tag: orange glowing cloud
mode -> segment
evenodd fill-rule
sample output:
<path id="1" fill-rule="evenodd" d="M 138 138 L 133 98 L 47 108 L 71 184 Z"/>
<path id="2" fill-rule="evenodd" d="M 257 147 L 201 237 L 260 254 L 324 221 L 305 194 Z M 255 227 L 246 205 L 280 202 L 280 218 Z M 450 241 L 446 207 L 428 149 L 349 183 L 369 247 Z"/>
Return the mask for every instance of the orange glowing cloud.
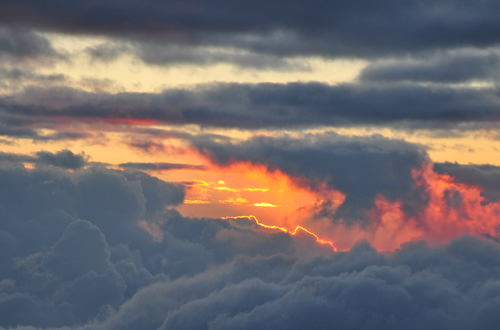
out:
<path id="1" fill-rule="evenodd" d="M 377 249 L 383 251 L 391 251 L 408 242 L 423 239 L 432 244 L 442 243 L 464 234 L 485 235 L 496 235 L 500 226 L 500 202 L 489 202 L 482 196 L 480 188 L 458 182 L 450 176 L 433 172 L 432 163 L 413 171 L 414 180 L 428 196 L 428 200 L 419 211 L 411 215 L 404 213 L 403 201 L 391 200 L 382 195 L 376 196 L 373 209 L 368 211 L 369 223 L 360 224 L 317 214 L 317 208 L 327 206 L 335 218 L 335 211 L 345 200 L 344 194 L 325 185 L 320 186 L 313 189 L 303 184 L 306 178 L 292 177 L 278 170 L 269 171 L 267 167 L 246 162 L 238 162 L 224 167 L 210 165 L 207 171 L 215 178 L 211 181 L 206 181 L 204 186 L 193 186 L 191 194 L 199 193 L 199 188 L 206 189 L 204 203 L 212 203 L 208 205 L 194 202 L 200 198 L 188 198 L 187 203 L 179 208 L 184 215 L 238 218 L 249 218 L 243 214 L 254 214 L 254 220 L 259 226 L 282 231 L 294 235 L 298 232 L 306 232 L 317 238 L 316 241 L 335 242 L 335 248 L 339 250 L 347 250 L 361 240 L 366 240 Z M 217 196 L 217 192 L 225 195 Z"/>
<path id="2" fill-rule="evenodd" d="M 395 250 L 405 243 L 417 240 L 425 240 L 432 244 L 443 243 L 463 234 L 482 235 L 498 235 L 500 226 L 500 201 L 489 202 L 482 196 L 480 187 L 460 183 L 448 175 L 435 173 L 430 163 L 423 168 L 412 171 L 417 184 L 423 188 L 428 197 L 427 203 L 414 215 L 405 214 L 401 201 L 391 201 L 380 194 L 376 199 L 374 208 L 368 212 L 371 220 L 367 225 L 355 225 L 347 226 L 340 223 L 323 222 L 323 228 L 317 229 L 322 235 L 334 239 L 339 249 L 347 249 L 360 240 L 366 240 L 379 250 L 386 251 Z"/>
<path id="3" fill-rule="evenodd" d="M 282 228 L 289 233 L 294 233 L 297 227 L 310 231 L 322 239 L 333 242 L 338 250 L 347 250 L 361 240 L 366 240 L 377 249 L 381 251 L 393 251 L 408 242 L 424 239 L 432 244 L 439 244 L 464 234 L 482 235 L 486 234 L 495 235 L 500 227 L 500 202 L 489 202 L 482 196 L 480 187 L 463 184 L 447 175 L 434 172 L 432 164 L 427 164 L 421 168 L 413 170 L 413 180 L 427 196 L 426 202 L 422 204 L 421 209 L 411 214 L 406 214 L 403 206 L 405 201 L 391 199 L 381 194 L 375 198 L 372 209 L 366 212 L 370 221 L 362 223 L 356 219 L 342 219 L 335 216 L 336 211 L 346 198 L 344 193 L 325 184 L 307 185 L 307 178 L 291 176 L 277 169 L 270 170 L 264 165 L 254 164 L 250 162 L 235 162 L 225 166 L 215 164 L 199 153 L 197 163 L 203 164 L 206 169 L 203 173 L 203 181 L 196 181 L 193 177 L 185 180 L 195 182 L 187 191 L 186 202 L 177 209 L 186 216 L 222 218 L 253 214 L 261 223 Z M 317 210 L 327 209 L 326 214 Z"/>
<path id="4" fill-rule="evenodd" d="M 500 227 L 500 201 L 492 202 L 487 201 L 481 194 L 482 191 L 480 187 L 465 184 L 458 182 L 450 176 L 445 174 L 439 174 L 433 171 L 432 166 L 428 165 L 423 170 L 413 172 L 418 184 L 424 186 L 429 197 L 429 201 L 427 206 L 419 217 L 423 219 L 429 235 L 434 239 L 440 241 L 447 240 L 463 233 L 467 233 L 481 235 L 487 234 L 492 235 L 497 235 Z"/>

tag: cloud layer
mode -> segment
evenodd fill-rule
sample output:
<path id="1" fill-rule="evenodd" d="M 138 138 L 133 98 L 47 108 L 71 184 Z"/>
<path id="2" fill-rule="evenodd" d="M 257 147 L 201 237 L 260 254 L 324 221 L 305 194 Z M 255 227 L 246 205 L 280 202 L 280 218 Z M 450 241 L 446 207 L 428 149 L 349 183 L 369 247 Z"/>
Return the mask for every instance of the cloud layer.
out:
<path id="1" fill-rule="evenodd" d="M 426 146 L 377 135 L 358 137 L 328 133 L 334 128 L 368 128 L 385 132 L 425 130 L 443 138 L 461 131 L 494 132 L 500 119 L 499 79 L 500 6 L 498 1 L 459 2 L 450 0 L 310 1 L 276 1 L 110 0 L 66 2 L 59 0 L 9 0 L 0 2 L 0 290 L 0 330 L 215 329 L 454 329 L 497 329 L 500 322 L 500 167 L 485 164 L 433 163 Z M 180 211 L 197 205 L 220 212 L 264 209 L 264 221 L 250 215 L 218 218 L 184 216 Z M 233 175 L 244 182 L 247 169 L 265 182 L 274 174 L 288 183 L 279 187 L 243 182 L 234 187 L 217 176 L 240 165 Z M 246 199 L 242 192 L 285 199 L 296 188 L 307 202 L 284 209 L 275 201 Z M 362 67 L 349 81 L 327 76 L 331 70 L 354 71 L 350 59 Z M 183 74 L 192 78 L 194 71 L 199 85 L 179 85 Z M 335 243 L 340 252 L 334 252 L 316 236 Z M 312 80 L 299 81 L 299 71 L 311 73 Z M 164 181 L 151 174 L 177 179 L 177 183 Z M 19 151 L 39 148 L 45 150 L 22 155 Z M 231 81 L 244 72 L 243 84 Z M 305 229 L 291 234 L 299 224 Z"/>
<path id="2" fill-rule="evenodd" d="M 151 124 L 163 124 L 180 125 L 193 124 L 205 127 L 242 128 L 246 129 L 267 128 L 279 129 L 324 126 L 345 127 L 365 125 L 385 126 L 406 129 L 420 128 L 441 130 L 488 128 L 499 119 L 499 102 L 497 90 L 490 88 L 467 88 L 429 87 L 412 84 L 385 85 L 363 84 L 348 84 L 332 86 L 318 83 L 295 83 L 279 84 L 264 83 L 260 84 L 216 84 L 200 86 L 194 89 L 170 89 L 160 93 L 127 93 L 111 94 L 86 92 L 68 88 L 28 88 L 22 92 L 0 98 L 0 133 L 7 136 L 32 137 L 36 139 L 70 138 L 63 133 L 61 137 L 38 136 L 34 130 L 45 127 L 60 129 L 56 124 L 71 123 L 78 121 L 136 125 Z"/>
<path id="3" fill-rule="evenodd" d="M 112 1 L 80 3 L 70 6 L 58 0 L 42 5 L 35 1 L 8 1 L 3 3 L 0 9 L 3 24 L 21 25 L 44 30 L 88 34 L 96 34 L 144 40 L 156 38 L 174 44 L 224 46 L 275 55 L 326 55 L 364 57 L 378 56 L 393 53 L 403 53 L 452 47 L 476 46 L 481 47 L 497 44 L 499 26 L 496 18 L 499 10 L 498 4 L 494 1 L 482 1 L 478 4 L 458 4 L 452 1 L 408 1 L 404 4 L 391 0 L 380 1 L 375 4 L 362 4 L 340 1 L 328 3 L 318 0 L 305 5 L 299 1 L 290 1 L 286 7 L 280 1 L 258 1 L 251 4 L 221 0 L 209 5 L 190 1 L 164 3 L 154 2 L 128 1 L 119 5 Z"/>
<path id="4" fill-rule="evenodd" d="M 431 248 L 423 243 L 412 243 L 392 254 L 381 254 L 365 243 L 361 243 L 348 252 L 334 253 L 304 236 L 292 238 L 286 234 L 257 227 L 251 221 L 186 218 L 164 207 L 182 203 L 183 189 L 138 172 L 118 172 L 95 167 L 70 173 L 55 167 L 27 170 L 10 162 L 0 168 L 1 210 L 0 327 L 12 329 L 238 329 L 272 328 L 301 329 L 305 327 L 353 329 L 422 329 L 496 329 L 497 323 L 500 258 L 498 242 L 464 236 L 438 248 Z"/>

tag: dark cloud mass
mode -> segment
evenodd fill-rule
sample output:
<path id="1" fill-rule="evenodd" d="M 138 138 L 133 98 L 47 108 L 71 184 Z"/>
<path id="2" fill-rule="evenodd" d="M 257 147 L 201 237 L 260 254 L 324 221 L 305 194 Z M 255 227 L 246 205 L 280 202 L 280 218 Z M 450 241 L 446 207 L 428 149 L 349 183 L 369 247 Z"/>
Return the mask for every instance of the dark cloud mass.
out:
<path id="1" fill-rule="evenodd" d="M 259 229 L 252 222 L 186 218 L 164 207 L 179 203 L 178 187 L 137 172 L 118 172 L 96 168 L 69 173 L 56 168 L 28 170 L 11 163 L 0 166 L 0 247 L 0 329 L 87 329 L 301 329 L 313 327 L 319 329 L 496 329 L 498 323 L 500 263 L 500 247 L 496 242 L 465 236 L 439 247 L 432 248 L 423 243 L 412 243 L 391 254 L 381 254 L 365 243 L 360 243 L 348 252 L 333 253 L 304 238 L 292 238 L 286 234 Z M 155 240 L 144 231 L 144 226 L 163 235 Z"/>
<path id="2" fill-rule="evenodd" d="M 265 128 L 284 128 L 324 126 L 378 125 L 401 128 L 447 129 L 461 127 L 465 129 L 491 125 L 500 119 L 500 100 L 495 88 L 455 88 L 424 86 L 409 84 L 388 85 L 380 84 L 345 84 L 333 86 L 319 83 L 288 83 L 234 84 L 205 84 L 193 89 L 168 89 L 161 93 L 121 93 L 117 94 L 93 93 L 67 88 L 26 88 L 21 92 L 0 98 L 0 119 L 5 121 L 20 117 L 28 121 L 34 116 L 45 119 L 38 126 L 62 117 L 65 121 L 80 119 L 102 121 L 110 121 L 115 118 L 129 120 L 132 125 L 135 120 L 151 120 L 171 124 L 195 124 L 206 127 Z M 17 133 L 6 131 L 3 135 L 12 135 Z M 20 129 L 27 125 L 20 121 Z M 15 125 L 10 125 L 9 129 L 15 129 Z"/>
<path id="3" fill-rule="evenodd" d="M 59 0 L 42 3 L 30 0 L 16 1 L 2 1 L 0 8 L 0 18 L 3 24 L 25 26 L 37 29 L 70 33 L 96 34 L 135 39 L 157 39 L 171 44 L 190 45 L 225 46 L 276 55 L 325 55 L 367 57 L 393 53 L 403 53 L 448 47 L 476 46 L 481 47 L 498 44 L 500 26 L 497 19 L 500 8 L 497 2 L 489 0 L 471 3 L 432 0 L 428 1 L 413 0 L 403 2 L 388 0 L 366 3 L 347 1 L 328 2 L 321 0 L 305 3 L 301 1 L 289 1 L 285 7 L 281 1 L 255 1 L 251 3 L 220 0 L 207 4 L 190 1 L 129 1 L 117 3 L 111 0 L 76 3 L 71 6 Z"/>

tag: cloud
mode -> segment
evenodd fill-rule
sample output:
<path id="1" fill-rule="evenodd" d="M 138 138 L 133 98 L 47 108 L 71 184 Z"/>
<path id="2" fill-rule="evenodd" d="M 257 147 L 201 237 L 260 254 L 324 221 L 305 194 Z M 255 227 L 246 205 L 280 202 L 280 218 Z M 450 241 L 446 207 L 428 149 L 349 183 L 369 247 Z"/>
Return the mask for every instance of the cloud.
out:
<path id="1" fill-rule="evenodd" d="M 3 84 L 7 85 L 11 88 L 16 87 L 13 85 L 21 85 L 26 82 L 42 84 L 53 83 L 60 83 L 65 81 L 66 77 L 62 74 L 40 74 L 35 72 L 36 70 L 32 68 L 25 69 L 15 68 L 0 68 L 0 77 L 2 78 Z"/>
<path id="2" fill-rule="evenodd" d="M 6 136 L 21 139 L 30 139 L 34 141 L 78 140 L 91 136 L 91 133 L 82 131 L 69 131 L 60 127 L 56 127 L 55 132 L 54 129 L 54 122 L 49 123 L 48 121 L 44 121 L 40 118 L 35 119 L 28 116 L 23 116 L 14 112 L 10 114 L 3 113 L 3 109 L 0 108 L 0 136 Z M 46 134 L 42 133 L 38 128 L 40 127 L 51 128 L 54 132 Z"/>
<path id="3" fill-rule="evenodd" d="M 202 170 L 206 168 L 201 165 L 181 164 L 161 162 L 163 163 L 141 163 L 129 162 L 120 164 L 119 163 L 119 167 L 123 168 L 127 168 L 141 170 L 158 170 L 156 171 L 169 170 L 189 169 Z"/>
<path id="4" fill-rule="evenodd" d="M 12 61 L 27 60 L 32 60 L 36 59 L 43 60 L 61 58 L 61 54 L 58 54 L 48 39 L 40 34 L 24 28 L 10 28 L 3 26 L 0 29 L 0 59 Z"/>
<path id="5" fill-rule="evenodd" d="M 272 328 L 302 329 L 306 327 L 354 329 L 476 329 L 495 329 L 498 323 L 500 247 L 495 241 L 466 236 L 433 248 L 421 242 L 410 243 L 393 253 L 379 253 L 366 243 L 360 243 L 349 251 L 334 253 L 306 237 L 292 237 L 279 231 L 272 231 L 259 227 L 253 221 L 185 218 L 174 210 L 164 209 L 179 202 L 173 185 L 139 172 L 120 172 L 97 168 L 69 172 L 55 167 L 27 170 L 19 166 L 0 166 L 0 179 L 0 193 L 1 226 L 0 235 L 0 329 L 57 329 L 61 330 L 118 329 L 196 329 L 205 328 L 228 329 Z M 141 220 L 162 233 L 161 241 L 155 240 L 141 228 Z M 391 145 L 389 141 L 375 139 L 378 143 Z"/>
<path id="6" fill-rule="evenodd" d="M 16 163 L 21 162 L 31 162 L 37 159 L 36 158 L 28 155 L 10 153 L 0 152 L 0 159 L 2 163 L 7 162 L 12 162 Z"/>
<path id="7" fill-rule="evenodd" d="M 98 45 L 94 46 L 86 47 L 85 51 L 91 58 L 92 60 L 96 60 L 104 62 L 109 62 L 117 59 L 121 55 L 126 52 L 130 51 L 130 48 L 126 44 L 109 42 L 110 43 L 102 43 Z"/>
<path id="8" fill-rule="evenodd" d="M 283 129 L 367 126 L 373 125 L 401 129 L 451 130 L 488 128 L 499 120 L 499 93 L 494 87 L 462 87 L 475 80 L 496 82 L 500 30 L 498 2 L 488 0 L 472 3 L 430 0 L 355 2 L 344 1 L 326 2 L 234 1 L 93 1 L 68 3 L 61 1 L 8 0 L 0 2 L 0 89 L 0 136 L 46 142 L 88 138 L 102 129 L 123 133 L 122 142 L 148 153 L 178 151 L 162 142 L 168 138 L 182 140 L 220 167 L 242 162 L 284 174 L 319 199 L 305 213 L 324 239 L 336 237 L 349 247 L 362 236 L 374 244 L 362 241 L 340 253 L 316 242 L 313 235 L 289 233 L 260 226 L 253 216 L 217 219 L 185 217 L 180 212 L 188 184 L 166 182 L 141 171 L 172 170 L 205 170 L 204 166 L 172 163 L 123 162 L 116 171 L 108 164 L 90 162 L 85 153 L 76 154 L 69 150 L 23 154 L 0 152 L 0 330 L 215 329 L 497 329 L 500 322 L 500 249 L 498 231 L 500 170 L 492 165 L 431 164 L 423 146 L 380 136 L 351 137 L 334 134 L 274 133 L 268 137 L 255 135 L 245 141 L 203 133 L 205 128 Z M 104 43 L 83 49 L 88 60 L 110 62 L 126 54 L 153 65 L 210 65 L 230 63 L 245 69 L 306 70 L 304 55 L 325 58 L 363 58 L 371 61 L 354 83 L 334 85 L 309 82 L 245 84 L 224 83 L 169 89 L 156 93 L 106 93 L 111 80 L 84 78 L 78 82 L 94 92 L 54 86 L 66 82 L 64 75 L 44 73 L 37 67 L 67 58 L 51 44 L 52 35 L 99 36 Z M 198 135 L 157 129 L 157 125 L 199 125 Z M 327 199 L 332 190 L 342 191 L 339 206 Z M 396 250 L 389 252 L 377 251 L 381 239 Z M 263 200 L 247 207 L 274 205 Z M 284 220 L 293 222 L 300 209 Z M 479 237 L 459 235 L 471 232 Z"/>
<path id="9" fill-rule="evenodd" d="M 416 185 L 412 175 L 412 169 L 420 168 L 430 159 L 421 147 L 401 141 L 384 138 L 380 136 L 362 137 L 351 137 L 332 134 L 318 134 L 297 138 L 285 136 L 274 138 L 258 137 L 239 143 L 221 142 L 205 137 L 193 137 L 193 144 L 198 150 L 217 164 L 228 165 L 234 162 L 247 162 L 265 165 L 271 172 L 277 169 L 291 176 L 300 184 L 310 187 L 315 190 L 325 184 L 346 194 L 346 199 L 337 211 L 337 215 L 349 222 L 364 220 L 366 211 L 372 207 L 376 197 L 380 194 L 392 200 L 404 200 L 406 210 L 416 209 L 423 204 L 423 192 Z"/>
<path id="10" fill-rule="evenodd" d="M 200 65 L 211 65 L 223 63 L 229 63 L 247 69 L 273 70 L 280 71 L 300 70 L 305 71 L 310 70 L 310 66 L 305 63 L 296 62 L 276 55 L 261 54 L 244 50 L 236 50 L 233 48 L 218 48 L 171 45 L 161 45 L 156 42 L 134 42 L 133 53 L 146 63 L 158 65 L 181 65 L 185 64 Z"/>
<path id="11" fill-rule="evenodd" d="M 115 94 L 93 93 L 67 88 L 28 88 L 21 92 L 0 98 L 0 118 L 5 117 L 4 121 L 10 120 L 14 116 L 28 120 L 34 116 L 45 120 L 30 124 L 42 126 L 57 119 L 68 121 L 81 119 L 110 122 L 114 120 L 131 125 L 144 123 L 195 124 L 205 127 L 264 128 L 287 128 L 331 126 L 375 125 L 405 129 L 422 128 L 431 130 L 448 129 L 475 129 L 489 125 L 498 119 L 499 98 L 494 88 L 459 88 L 423 86 L 412 84 L 345 84 L 332 86 L 320 83 L 254 84 L 227 84 L 204 85 L 191 89 L 168 89 L 161 93 L 121 93 Z M 25 128 L 26 124 L 22 122 L 15 125 L 9 125 L 10 130 Z M 6 131 L 6 135 L 17 133 Z"/>
<path id="12" fill-rule="evenodd" d="M 492 165 L 483 165 L 471 164 L 467 165 L 447 162 L 445 163 L 436 163 L 433 168 L 439 173 L 444 173 L 456 178 L 456 180 L 475 186 L 479 186 L 482 191 L 481 195 L 485 197 L 488 201 L 494 202 L 500 199 L 500 168 Z"/>
<path id="13" fill-rule="evenodd" d="M 247 69 L 276 70 L 280 71 L 291 70 L 311 70 L 309 65 L 274 55 L 261 54 L 245 50 L 239 50 L 229 47 L 215 47 L 173 44 L 163 44 L 156 41 L 136 39 L 128 42 L 108 42 L 92 47 L 87 48 L 86 51 L 92 60 L 107 62 L 115 60 L 121 56 L 126 54 L 134 56 L 145 63 L 150 64 L 164 66 L 195 65 L 202 66 L 207 65 L 226 64 L 230 64 Z"/>
<path id="14" fill-rule="evenodd" d="M 479 324 L 486 329 L 495 329 L 496 319 L 493 310 L 499 304 L 495 298 L 498 288 L 496 267 L 499 260 L 491 259 L 476 263 L 475 258 L 485 254 L 498 252 L 498 244 L 465 237 L 440 248 L 433 249 L 421 244 L 409 246 L 390 257 L 381 255 L 366 246 L 359 246 L 350 252 L 319 258 L 297 260 L 293 258 L 283 256 L 261 257 L 242 257 L 214 271 L 202 273 L 194 277 L 158 282 L 142 289 L 101 324 L 92 324 L 90 328 L 99 329 L 115 328 L 130 329 L 140 327 L 146 329 L 196 329 L 203 328 L 230 329 L 272 328 L 301 329 L 315 324 L 319 329 L 337 327 L 344 329 L 399 329 L 403 327 L 418 329 L 425 327 L 432 329 L 472 329 Z M 473 248 L 475 253 L 459 252 L 463 248 Z M 453 267 L 457 267 L 464 272 L 453 271 Z"/>
<path id="15" fill-rule="evenodd" d="M 64 2 L 56 1 L 42 5 L 35 1 L 25 1 L 21 4 L 10 0 L 2 4 L 0 18 L 5 25 L 19 25 L 43 30 L 77 34 L 94 34 L 134 40 L 149 40 L 183 46 L 220 46 L 280 56 L 316 55 L 327 56 L 370 57 L 396 53 L 405 54 L 425 50 L 470 46 L 483 47 L 497 44 L 499 24 L 496 18 L 499 8 L 497 2 L 489 0 L 476 4 L 460 4 L 450 1 L 406 1 L 404 6 L 392 0 L 379 1 L 375 4 L 355 4 L 344 2 L 325 3 L 316 0 L 305 7 L 301 1 L 291 1 L 285 8 L 280 1 L 259 1 L 249 5 L 244 3 L 220 0 L 210 5 L 185 1 L 181 3 L 141 2 L 136 0 L 118 4 L 108 0 L 97 5 L 93 3 L 82 3 L 68 7 Z"/>
<path id="16" fill-rule="evenodd" d="M 69 169 L 77 169 L 83 167 L 87 162 L 87 157 L 83 154 L 77 155 L 73 153 L 69 150 L 63 150 L 56 153 L 52 153 L 43 151 L 37 152 L 38 161 L 39 163 L 51 165 Z"/>
<path id="17" fill-rule="evenodd" d="M 175 211 L 164 209 L 182 202 L 184 191 L 181 185 L 167 183 L 139 172 L 118 172 L 96 167 L 84 170 L 69 172 L 53 167 L 27 170 L 20 166 L 3 165 L 0 169 L 0 184 L 5 193 L 0 194 L 0 208 L 2 214 L 0 235 L 1 239 L 0 327 L 14 327 L 18 325 L 41 327 L 77 326 L 83 323 L 105 319 L 140 288 L 156 282 L 200 273 L 208 268 L 232 259 L 241 253 L 263 253 L 278 250 L 293 251 L 293 240 L 286 235 L 267 235 L 255 227 L 232 225 L 225 220 L 186 219 Z M 165 235 L 163 240 L 155 241 L 141 226 L 141 221 L 145 221 Z M 269 247 L 261 252 L 257 247 Z M 227 249 L 228 244 L 234 245 L 232 249 Z M 315 243 L 306 243 L 313 248 Z M 249 243 L 260 242 L 258 246 Z"/>
<path id="18" fill-rule="evenodd" d="M 98 273 L 102 273 L 109 265 L 110 254 L 106 240 L 100 229 L 88 221 L 78 220 L 68 225 L 62 234 L 60 239 L 56 242 L 47 259 L 48 267 L 52 269 L 54 273 L 63 278 L 73 279 L 84 273 L 91 271 Z"/>
<path id="19" fill-rule="evenodd" d="M 127 141 L 125 142 L 127 146 L 134 148 L 146 153 L 159 152 L 165 152 L 169 149 L 160 141 L 152 141 L 148 140 L 142 141 L 132 140 L 134 141 Z"/>
<path id="20" fill-rule="evenodd" d="M 0 153 L 0 160 L 6 162 L 23 162 L 34 163 L 38 165 L 48 165 L 68 169 L 77 169 L 81 168 L 87 164 L 88 157 L 84 154 L 75 154 L 69 150 L 62 150 L 55 153 L 45 151 L 41 151 L 37 152 L 35 156 L 33 156 L 22 154 L 4 153 Z"/>
<path id="21" fill-rule="evenodd" d="M 452 52 L 439 52 L 433 55 L 422 56 L 417 58 L 409 59 L 384 60 L 370 64 L 362 70 L 359 77 L 361 81 L 383 81 L 387 82 L 404 81 L 445 83 L 454 83 L 467 82 L 473 80 L 498 80 L 499 57 L 497 51 L 482 51 L 461 50 Z"/>

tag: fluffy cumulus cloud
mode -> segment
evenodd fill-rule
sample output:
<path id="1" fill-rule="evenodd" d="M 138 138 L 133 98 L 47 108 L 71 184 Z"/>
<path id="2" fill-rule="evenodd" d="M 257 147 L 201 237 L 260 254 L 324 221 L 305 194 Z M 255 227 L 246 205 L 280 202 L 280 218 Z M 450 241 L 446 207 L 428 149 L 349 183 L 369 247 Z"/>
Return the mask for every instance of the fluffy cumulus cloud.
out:
<path id="1" fill-rule="evenodd" d="M 1 213 L 0 248 L 0 329 L 13 329 L 299 329 L 311 327 L 321 329 L 423 329 L 495 329 L 498 323 L 500 260 L 500 247 L 496 241 L 465 236 L 438 247 L 430 247 L 424 243 L 410 243 L 390 255 L 379 253 L 367 243 L 360 243 L 348 252 L 334 253 L 305 236 L 292 237 L 285 233 L 259 228 L 253 221 L 187 218 L 170 208 L 182 202 L 184 192 L 181 186 L 164 182 L 140 172 L 121 172 L 93 166 L 71 171 L 53 166 L 28 170 L 11 159 L 0 166 L 0 207 Z"/>

